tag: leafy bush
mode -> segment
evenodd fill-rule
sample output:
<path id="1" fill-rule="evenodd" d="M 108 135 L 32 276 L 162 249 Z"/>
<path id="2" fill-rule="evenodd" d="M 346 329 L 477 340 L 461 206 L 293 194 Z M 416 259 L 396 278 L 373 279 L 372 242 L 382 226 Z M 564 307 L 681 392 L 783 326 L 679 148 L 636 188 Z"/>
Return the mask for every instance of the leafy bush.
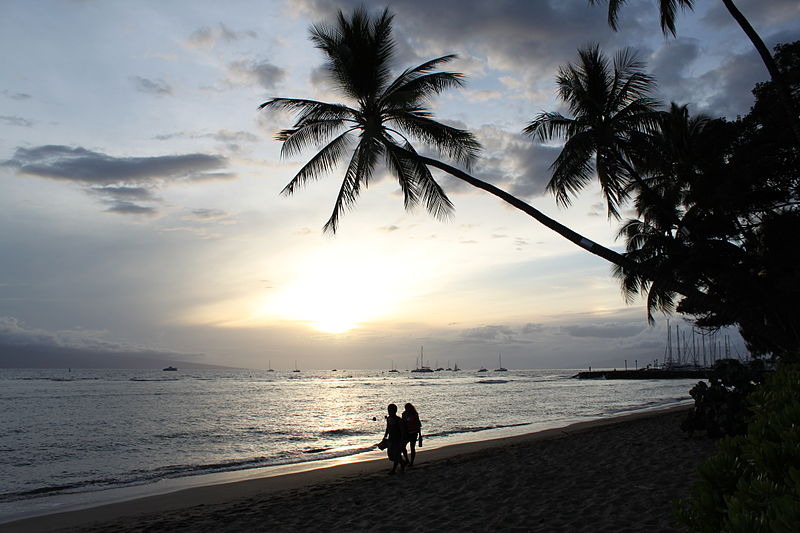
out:
<path id="1" fill-rule="evenodd" d="M 718 360 L 709 379 L 709 385 L 701 381 L 689 391 L 696 403 L 681 426 L 684 431 L 706 431 L 709 437 L 718 438 L 727 435 L 731 436 L 745 434 L 750 414 L 746 404 L 746 398 L 764 378 L 764 366 L 761 360 L 751 360 L 747 365 L 732 359 Z"/>
<path id="2" fill-rule="evenodd" d="M 699 471 L 700 479 L 693 488 L 692 498 L 677 503 L 675 517 L 688 531 L 743 533 L 773 532 L 786 533 L 797 531 L 800 523 L 800 364 L 795 356 L 795 362 L 784 362 L 748 399 L 754 416 L 748 425 L 746 435 L 722 438 L 718 445 L 718 453 L 701 464 Z"/>

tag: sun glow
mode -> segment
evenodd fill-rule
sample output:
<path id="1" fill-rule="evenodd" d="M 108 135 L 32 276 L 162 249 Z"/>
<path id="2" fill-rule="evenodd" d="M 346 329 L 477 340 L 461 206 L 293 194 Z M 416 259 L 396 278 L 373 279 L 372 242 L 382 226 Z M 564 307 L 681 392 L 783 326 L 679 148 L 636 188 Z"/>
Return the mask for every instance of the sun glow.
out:
<path id="1" fill-rule="evenodd" d="M 410 291 L 398 282 L 401 269 L 398 264 L 385 257 L 363 257 L 364 253 L 362 249 L 358 254 L 335 253 L 330 251 L 322 252 L 306 264 L 310 265 L 263 302 L 261 315 L 302 322 L 320 331 L 336 334 L 348 331 L 364 323 L 387 317 L 399 302 L 409 296 Z"/>

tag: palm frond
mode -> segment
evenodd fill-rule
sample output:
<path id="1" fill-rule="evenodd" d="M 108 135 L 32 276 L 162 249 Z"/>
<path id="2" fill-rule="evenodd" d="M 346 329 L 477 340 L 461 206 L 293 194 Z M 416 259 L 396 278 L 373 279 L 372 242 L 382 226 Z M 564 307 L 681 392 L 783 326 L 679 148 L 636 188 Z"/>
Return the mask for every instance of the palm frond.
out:
<path id="1" fill-rule="evenodd" d="M 398 111 L 390 110 L 387 117 L 389 122 L 394 122 L 410 136 L 429 145 L 468 168 L 481 150 L 480 144 L 471 132 L 448 126 L 427 117 L 415 110 L 411 111 L 406 110 Z"/>
<path id="2" fill-rule="evenodd" d="M 457 57 L 455 54 L 450 54 L 444 56 L 429 60 L 415 67 L 406 69 L 385 89 L 385 94 L 390 94 L 396 90 L 399 87 L 409 82 L 423 74 L 428 73 L 441 64 L 451 61 Z"/>
<path id="3" fill-rule="evenodd" d="M 448 220 L 452 215 L 454 206 L 440 185 L 436 182 L 427 166 L 421 161 L 415 149 L 410 143 L 406 142 L 403 147 L 408 152 L 412 153 L 415 157 L 407 157 L 403 156 L 416 183 L 416 187 L 427 210 L 431 215 L 440 220 Z"/>
<path id="4" fill-rule="evenodd" d="M 405 83 L 394 88 L 387 89 L 380 99 L 380 103 L 393 107 L 401 107 L 417 106 L 426 99 L 439 94 L 450 88 L 463 87 L 463 77 L 460 73 L 448 72 L 435 72 L 412 78 Z"/>
<path id="5" fill-rule="evenodd" d="M 547 185 L 547 190 L 555 195 L 558 204 L 568 208 L 573 197 L 593 180 L 593 170 L 592 159 L 595 149 L 593 142 L 589 134 L 583 133 L 570 137 L 566 142 L 561 152 L 551 167 L 553 174 Z"/>
<path id="6" fill-rule="evenodd" d="M 328 172 L 336 167 L 349 146 L 350 142 L 350 130 L 344 132 L 329 143 L 307 162 L 281 192 L 281 194 L 290 195 L 294 193 L 296 188 L 305 184 L 309 181 L 319 179 L 323 173 Z"/>
<path id="7" fill-rule="evenodd" d="M 556 139 L 564 138 L 573 126 L 576 120 L 568 118 L 557 112 L 541 112 L 523 129 L 523 133 L 533 138 L 542 142 L 547 142 Z"/>
<path id="8" fill-rule="evenodd" d="M 281 157 L 286 158 L 298 154 L 308 147 L 315 146 L 327 141 L 330 137 L 340 131 L 346 123 L 340 119 L 314 121 L 299 127 L 281 130 L 276 136 L 275 139 L 283 142 L 281 149 Z"/>
<path id="9" fill-rule="evenodd" d="M 362 185 L 367 186 L 375 166 L 377 159 L 383 151 L 383 147 L 372 139 L 363 137 L 354 150 L 354 151 L 347 169 L 330 217 L 323 227 L 323 231 L 333 233 L 337 232 L 340 216 L 354 205 L 360 193 Z"/>

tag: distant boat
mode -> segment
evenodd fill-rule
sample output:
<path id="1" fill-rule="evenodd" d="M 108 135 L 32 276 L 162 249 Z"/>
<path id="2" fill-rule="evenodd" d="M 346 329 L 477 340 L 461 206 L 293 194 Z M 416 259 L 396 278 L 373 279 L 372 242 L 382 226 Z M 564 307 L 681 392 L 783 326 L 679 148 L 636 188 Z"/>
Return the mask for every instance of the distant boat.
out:
<path id="1" fill-rule="evenodd" d="M 164 367 L 163 371 L 175 371 L 179 370 L 177 368 L 172 366 L 169 366 L 165 368 Z"/>
<path id="2" fill-rule="evenodd" d="M 430 373 L 435 371 L 429 367 L 424 365 L 423 352 L 423 348 L 421 346 L 418 366 L 410 372 L 419 373 Z"/>
<path id="3" fill-rule="evenodd" d="M 295 372 L 297 373 L 301 372 L 297 367 L 297 361 L 295 361 L 295 369 L 291 372 Z"/>
<path id="4" fill-rule="evenodd" d="M 461 370 L 458 366 L 457 362 L 456 362 L 452 370 L 455 371 L 459 371 Z"/>
<path id="5" fill-rule="evenodd" d="M 502 366 L 502 361 L 501 356 L 502 355 L 498 354 L 499 366 L 495 371 L 499 371 L 504 372 L 508 370 Z"/>
<path id="6" fill-rule="evenodd" d="M 483 366 L 476 372 L 487 372 L 488 370 L 484 367 Z"/>
<path id="7" fill-rule="evenodd" d="M 400 372 L 396 369 L 396 368 L 393 361 L 392 362 L 392 366 L 389 372 L 394 373 Z"/>
<path id="8" fill-rule="evenodd" d="M 274 372 L 274 369 L 272 369 L 271 364 L 271 359 L 269 362 L 269 366 L 267 370 L 269 372 Z"/>

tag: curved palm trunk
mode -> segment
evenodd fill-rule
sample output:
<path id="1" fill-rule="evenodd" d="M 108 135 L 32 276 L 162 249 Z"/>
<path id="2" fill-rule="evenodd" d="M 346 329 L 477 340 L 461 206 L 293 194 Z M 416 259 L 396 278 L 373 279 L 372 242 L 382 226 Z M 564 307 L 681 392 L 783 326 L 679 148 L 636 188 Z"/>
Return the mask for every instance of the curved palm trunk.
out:
<path id="1" fill-rule="evenodd" d="M 732 0 L 721 0 L 731 15 L 736 21 L 751 41 L 754 46 L 761 57 L 773 81 L 777 90 L 779 98 L 789 116 L 790 123 L 796 141 L 800 146 L 800 119 L 793 103 L 789 89 L 784 81 L 783 77 L 768 48 L 749 22 L 734 4 Z"/>
<path id="2" fill-rule="evenodd" d="M 638 274 L 652 281 L 657 281 L 661 283 L 668 289 L 688 297 L 692 297 L 714 309 L 719 309 L 723 307 L 720 302 L 714 301 L 706 294 L 693 287 L 687 286 L 672 279 L 664 279 L 621 254 L 603 246 L 581 235 L 546 215 L 532 206 L 507 192 L 491 184 L 476 178 L 461 170 L 440 161 L 407 151 L 408 155 L 417 158 L 425 164 L 439 169 L 475 187 L 486 191 L 527 214 L 542 224 L 583 249 L 616 265 L 629 272 Z"/>

